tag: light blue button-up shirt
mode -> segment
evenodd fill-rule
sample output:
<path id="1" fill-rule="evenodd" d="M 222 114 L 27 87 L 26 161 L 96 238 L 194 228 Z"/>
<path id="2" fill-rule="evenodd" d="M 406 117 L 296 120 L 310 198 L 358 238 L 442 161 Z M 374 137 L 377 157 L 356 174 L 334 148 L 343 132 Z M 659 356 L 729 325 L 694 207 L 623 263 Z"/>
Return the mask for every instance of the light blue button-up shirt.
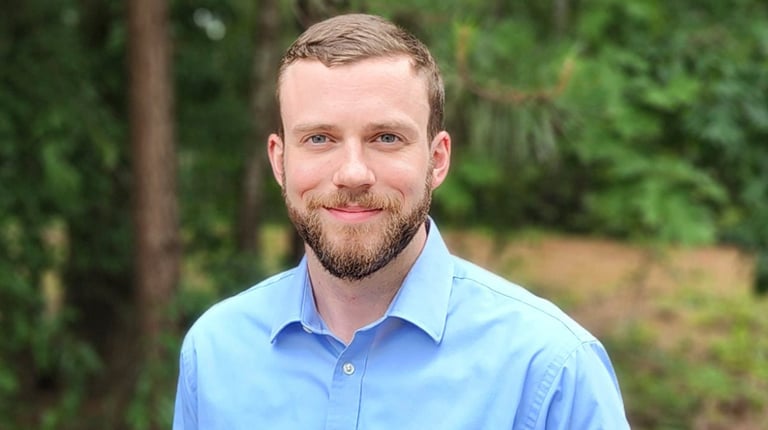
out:
<path id="1" fill-rule="evenodd" d="M 617 380 L 603 345 L 556 306 L 491 273 L 450 254 L 433 221 L 426 245 L 383 318 L 357 331 L 349 346 L 338 340 L 324 324 L 315 307 L 305 259 L 298 265 L 212 307 L 192 326 L 183 343 L 173 429 L 178 430 L 312 430 L 316 429 L 361 430 L 598 429 L 619 430 L 628 428 Z"/>

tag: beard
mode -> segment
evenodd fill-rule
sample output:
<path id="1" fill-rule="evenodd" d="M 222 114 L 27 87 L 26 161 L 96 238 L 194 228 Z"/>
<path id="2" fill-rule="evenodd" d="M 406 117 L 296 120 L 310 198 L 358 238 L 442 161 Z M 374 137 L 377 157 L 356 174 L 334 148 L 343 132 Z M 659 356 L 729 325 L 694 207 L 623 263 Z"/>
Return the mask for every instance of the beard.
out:
<path id="1" fill-rule="evenodd" d="M 306 211 L 302 211 L 290 203 L 283 188 L 283 193 L 289 217 L 303 240 L 314 252 L 323 267 L 332 275 L 343 280 L 352 281 L 364 279 L 385 266 L 399 255 L 411 241 L 422 224 L 426 221 L 431 201 L 432 191 L 431 187 L 432 177 L 430 169 L 425 182 L 424 193 L 413 208 L 404 213 L 402 201 L 390 196 L 375 195 L 367 191 L 356 191 L 341 190 L 328 195 L 313 196 L 308 199 Z M 382 222 L 342 225 L 332 230 L 332 226 L 324 226 L 320 213 L 325 207 L 342 207 L 352 204 L 367 208 L 381 209 L 385 218 Z"/>

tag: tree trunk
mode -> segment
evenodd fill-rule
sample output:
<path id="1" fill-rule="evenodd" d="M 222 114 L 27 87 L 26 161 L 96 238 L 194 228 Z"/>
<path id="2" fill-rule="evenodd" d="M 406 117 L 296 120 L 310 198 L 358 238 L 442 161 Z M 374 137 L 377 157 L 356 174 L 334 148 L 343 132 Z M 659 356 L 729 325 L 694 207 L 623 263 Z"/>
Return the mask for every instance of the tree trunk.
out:
<path id="1" fill-rule="evenodd" d="M 236 241 L 239 251 L 259 252 L 261 248 L 261 236 L 260 231 L 263 219 L 264 188 L 268 170 L 266 143 L 268 133 L 277 128 L 274 96 L 276 73 L 280 56 L 279 32 L 280 28 L 280 18 L 277 0 L 263 0 L 259 9 L 259 21 L 256 26 L 256 39 L 251 80 L 252 144 L 244 166 L 241 202 Z"/>
<path id="2" fill-rule="evenodd" d="M 133 181 L 133 206 L 135 249 L 135 286 L 139 315 L 139 323 L 146 361 L 159 358 L 161 351 L 159 335 L 171 326 L 166 309 L 175 292 L 179 276 L 180 250 L 176 185 L 176 160 L 174 143 L 172 82 L 171 77 L 171 51 L 167 21 L 167 3 L 160 0 L 128 0 L 128 28 L 130 87 L 130 126 Z"/>
<path id="3" fill-rule="evenodd" d="M 570 17 L 570 4 L 569 0 L 554 0 L 553 11 L 553 24 L 555 32 L 557 36 L 561 37 L 565 35 L 568 25 Z"/>

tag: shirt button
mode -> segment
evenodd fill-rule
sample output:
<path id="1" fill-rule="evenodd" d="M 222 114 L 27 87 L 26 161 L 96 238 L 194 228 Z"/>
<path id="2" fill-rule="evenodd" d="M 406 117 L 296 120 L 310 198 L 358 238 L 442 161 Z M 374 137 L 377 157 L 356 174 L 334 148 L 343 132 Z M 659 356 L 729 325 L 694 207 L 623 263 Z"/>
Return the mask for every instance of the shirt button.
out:
<path id="1" fill-rule="evenodd" d="M 351 375 L 355 372 L 355 368 L 353 364 L 348 362 L 349 363 L 345 363 L 342 367 L 343 372 L 347 375 Z"/>

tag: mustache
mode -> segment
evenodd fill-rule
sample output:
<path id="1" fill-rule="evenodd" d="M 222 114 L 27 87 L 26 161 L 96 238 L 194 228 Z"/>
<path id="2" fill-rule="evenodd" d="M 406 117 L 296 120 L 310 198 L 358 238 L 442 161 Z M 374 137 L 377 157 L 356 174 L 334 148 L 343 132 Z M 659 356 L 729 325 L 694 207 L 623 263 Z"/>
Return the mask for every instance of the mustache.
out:
<path id="1" fill-rule="evenodd" d="M 343 191 L 309 197 L 307 203 L 307 208 L 311 210 L 327 207 L 335 207 L 356 206 L 368 209 L 380 209 L 390 211 L 397 211 L 401 206 L 400 201 L 395 197 L 388 195 L 378 195 L 367 191 L 363 192 Z"/>

